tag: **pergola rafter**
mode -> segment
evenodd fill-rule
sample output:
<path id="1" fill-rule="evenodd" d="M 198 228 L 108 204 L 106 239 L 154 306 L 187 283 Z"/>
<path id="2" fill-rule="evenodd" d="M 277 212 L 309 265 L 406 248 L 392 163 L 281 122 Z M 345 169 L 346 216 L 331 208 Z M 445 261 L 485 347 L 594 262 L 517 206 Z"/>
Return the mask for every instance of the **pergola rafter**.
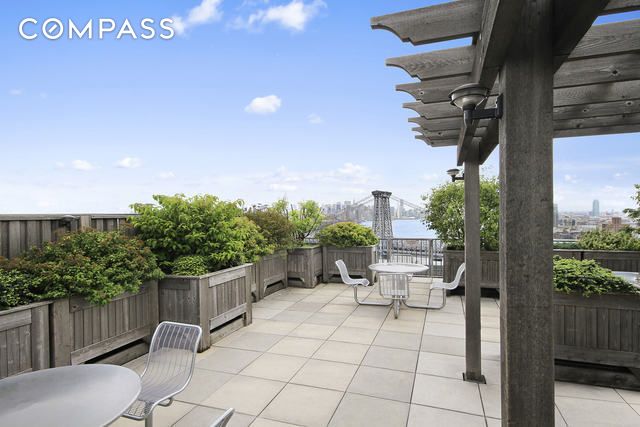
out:
<path id="1" fill-rule="evenodd" d="M 470 45 L 387 59 L 386 65 L 401 68 L 420 82 L 397 85 L 395 90 L 407 92 L 417 101 L 403 104 L 420 115 L 408 121 L 415 124 L 416 138 L 433 147 L 457 146 L 457 164 L 465 166 L 466 354 L 465 380 L 482 381 L 480 349 L 480 313 L 479 300 L 480 278 L 479 167 L 500 143 L 501 222 L 500 235 L 500 265 L 502 357 L 503 424 L 550 425 L 553 421 L 553 357 L 551 320 L 552 278 L 551 274 L 552 172 L 552 138 L 640 132 L 640 19 L 593 26 L 598 16 L 640 9 L 640 0 L 458 0 L 438 5 L 372 18 L 372 28 L 390 30 L 402 40 L 418 45 L 469 37 Z M 504 114 L 501 119 L 464 120 L 458 107 L 450 105 L 449 95 L 452 90 L 466 83 L 475 83 L 489 89 L 489 97 L 474 109 L 492 108 L 498 95 L 502 95 Z"/>

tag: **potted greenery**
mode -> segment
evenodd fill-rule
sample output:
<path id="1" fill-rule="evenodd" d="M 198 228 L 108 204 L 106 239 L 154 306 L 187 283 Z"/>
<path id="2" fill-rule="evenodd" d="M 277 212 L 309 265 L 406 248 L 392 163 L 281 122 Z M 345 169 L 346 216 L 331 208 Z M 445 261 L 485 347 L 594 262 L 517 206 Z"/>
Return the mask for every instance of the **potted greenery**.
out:
<path id="1" fill-rule="evenodd" d="M 434 230 L 445 246 L 443 253 L 444 258 L 443 275 L 443 281 L 452 281 L 459 267 L 464 261 L 464 184 L 460 182 L 449 182 L 433 189 L 429 195 L 423 197 L 425 204 L 425 217 L 424 221 L 428 228 Z M 499 184 L 495 178 L 482 178 L 480 182 L 480 223 L 482 276 L 481 287 L 499 288 L 499 271 L 498 267 L 499 257 L 498 249 L 499 241 Z"/>
<path id="2" fill-rule="evenodd" d="M 137 215 L 130 219 L 137 233 L 158 257 L 160 267 L 169 275 L 159 282 L 159 301 L 160 319 L 201 325 L 204 333 L 198 350 L 202 351 L 211 345 L 211 331 L 216 330 L 214 338 L 251 323 L 251 289 L 255 278 L 252 263 L 272 250 L 255 223 L 244 215 L 241 201 L 225 202 L 212 195 L 188 197 L 179 194 L 174 196 L 155 195 L 156 205 L 139 204 L 132 206 Z"/>
<path id="3" fill-rule="evenodd" d="M 555 356 L 557 362 L 555 378 L 574 381 L 587 381 L 594 384 L 640 389 L 640 288 L 616 276 L 593 260 L 562 259 L 556 256 L 554 260 L 554 282 L 555 290 L 553 303 Z M 595 371 L 586 369 L 583 365 L 577 366 L 565 362 L 595 365 L 601 365 L 603 369 Z"/>
<path id="4" fill-rule="evenodd" d="M 64 235 L 56 243 L 45 243 L 42 248 L 32 248 L 21 256 L 0 262 L 0 309 L 0 324 L 11 325 L 6 333 L 15 336 L 10 345 L 21 343 L 8 354 L 20 354 L 21 368 L 34 369 L 48 367 L 50 358 L 53 367 L 85 362 L 152 335 L 158 321 L 157 280 L 162 277 L 154 256 L 141 240 L 116 232 L 102 232 L 87 230 Z M 33 351 L 28 352 L 27 341 Z M 51 331 L 51 340 L 49 343 L 49 327 Z"/>
<path id="5" fill-rule="evenodd" d="M 335 261 L 342 259 L 349 270 L 350 275 L 355 276 L 366 277 L 373 283 L 373 273 L 367 268 L 375 261 L 375 248 L 379 240 L 370 228 L 364 226 L 353 222 L 341 222 L 324 227 L 318 234 L 319 240 L 323 248 L 324 269 L 323 276 L 324 280 L 327 281 L 339 274 Z"/>
<path id="6" fill-rule="evenodd" d="M 256 288 L 252 290 L 256 301 L 261 299 L 270 294 L 288 286 L 288 250 L 293 244 L 293 225 L 285 213 L 276 206 L 261 210 L 251 210 L 245 215 L 257 225 L 264 236 L 269 247 L 274 249 L 273 253 L 262 256 L 255 264 L 255 278 Z"/>

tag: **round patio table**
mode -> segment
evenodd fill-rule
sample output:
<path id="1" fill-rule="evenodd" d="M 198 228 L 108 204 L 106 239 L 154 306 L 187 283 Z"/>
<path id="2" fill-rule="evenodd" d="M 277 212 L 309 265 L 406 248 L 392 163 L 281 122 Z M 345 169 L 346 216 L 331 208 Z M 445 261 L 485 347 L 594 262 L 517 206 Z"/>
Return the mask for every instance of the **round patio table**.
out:
<path id="1" fill-rule="evenodd" d="M 45 426 L 52 427 L 64 427 L 79 426 L 88 427 L 108 425 L 122 415 L 137 398 L 141 389 L 140 377 L 133 371 L 123 367 L 111 365 L 79 365 L 41 370 L 6 378 L 0 381 L 0 426 L 23 427 Z"/>
<path id="2" fill-rule="evenodd" d="M 375 272 L 384 273 L 390 273 L 415 274 L 427 271 L 429 267 L 421 264 L 407 263 L 377 263 L 369 265 L 369 269 Z"/>

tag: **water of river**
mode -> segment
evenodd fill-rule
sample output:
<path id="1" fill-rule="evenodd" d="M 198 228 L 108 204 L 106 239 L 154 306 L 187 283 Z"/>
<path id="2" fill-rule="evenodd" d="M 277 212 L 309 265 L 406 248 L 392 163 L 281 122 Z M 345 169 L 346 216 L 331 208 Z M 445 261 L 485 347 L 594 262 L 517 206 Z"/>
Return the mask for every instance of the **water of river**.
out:
<path id="1" fill-rule="evenodd" d="M 428 229 L 420 220 L 414 219 L 399 219 L 392 221 L 393 233 L 395 238 L 435 238 L 437 237 L 434 231 Z M 370 221 L 366 221 L 361 224 L 371 227 L 373 223 Z"/>

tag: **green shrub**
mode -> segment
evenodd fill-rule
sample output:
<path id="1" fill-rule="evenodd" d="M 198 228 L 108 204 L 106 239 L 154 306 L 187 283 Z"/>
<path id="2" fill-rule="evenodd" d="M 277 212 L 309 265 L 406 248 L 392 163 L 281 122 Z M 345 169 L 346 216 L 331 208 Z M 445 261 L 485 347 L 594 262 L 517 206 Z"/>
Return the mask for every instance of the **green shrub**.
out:
<path id="1" fill-rule="evenodd" d="M 51 299 L 68 297 L 74 295 L 85 297 L 91 303 L 102 305 L 124 292 L 137 292 L 144 281 L 162 278 L 162 273 L 158 268 L 155 257 L 141 240 L 115 232 L 82 231 L 65 235 L 55 243 L 47 243 L 41 248 L 33 248 L 20 257 L 4 263 L 1 268 L 19 273 L 17 277 L 21 284 L 23 280 L 29 281 L 28 292 L 32 295 L 37 295 L 36 299 Z"/>
<path id="2" fill-rule="evenodd" d="M 640 251 L 640 239 L 634 236 L 632 229 L 626 229 L 618 232 L 613 232 L 602 230 L 585 232 L 579 239 L 578 244 L 582 249 L 601 250 Z"/>
<path id="3" fill-rule="evenodd" d="M 624 209 L 624 213 L 637 224 L 640 225 L 640 184 L 635 184 L 636 194 L 632 198 L 636 204 L 637 208 L 630 208 Z"/>
<path id="4" fill-rule="evenodd" d="M 225 202 L 212 195 L 188 197 L 181 195 L 169 196 L 157 195 L 153 197 L 159 205 L 138 204 L 131 206 L 138 215 L 130 219 L 138 234 L 158 257 L 161 268 L 165 271 L 170 272 L 176 259 L 185 256 L 197 255 L 205 257 L 208 271 L 212 272 L 254 261 L 261 255 L 270 253 L 273 249 L 269 246 L 257 225 L 244 216 L 241 201 Z"/>
<path id="5" fill-rule="evenodd" d="M 555 256 L 553 271 L 555 289 L 560 292 L 569 293 L 575 292 L 587 297 L 591 295 L 598 295 L 608 293 L 620 293 L 635 294 L 640 293 L 640 290 L 625 280 L 621 278 L 614 276 L 611 271 L 602 267 L 595 260 L 585 260 L 565 259 Z"/>
<path id="6" fill-rule="evenodd" d="M 38 300 L 38 296 L 32 293 L 32 289 L 39 287 L 31 278 L 19 271 L 13 270 L 6 270 L 0 267 L 0 310 L 3 310 L 21 305 L 25 305 Z"/>
<path id="7" fill-rule="evenodd" d="M 371 229 L 362 225 L 351 222 L 343 222 L 334 224 L 328 226 L 318 233 L 318 237 L 321 244 L 326 246 L 347 247 L 369 246 L 377 244 L 379 240 L 375 235 Z"/>
<path id="8" fill-rule="evenodd" d="M 189 276 L 199 276 L 207 274 L 208 271 L 206 258 L 199 255 L 193 255 L 191 256 L 183 256 L 178 258 L 173 262 L 172 269 L 172 275 Z"/>
<path id="9" fill-rule="evenodd" d="M 425 203 L 425 217 L 424 222 L 430 229 L 435 231 L 438 236 L 445 244 L 447 249 L 464 249 L 464 184 L 459 182 L 451 182 L 434 188 L 428 196 L 422 196 Z M 485 250 L 498 250 L 499 242 L 499 185 L 496 179 L 488 179 L 482 178 L 480 184 L 480 196 L 481 248 Z"/>
<path id="10" fill-rule="evenodd" d="M 553 249 L 560 249 L 575 250 L 580 249 L 580 247 L 577 242 L 563 242 L 559 243 L 554 243 L 553 247 L 555 248 Z"/>
<path id="11" fill-rule="evenodd" d="M 254 210 L 249 212 L 245 215 L 257 225 L 269 245 L 276 249 L 281 249 L 293 247 L 293 241 L 294 227 L 287 215 L 279 210 L 272 208 L 260 211 Z"/>

